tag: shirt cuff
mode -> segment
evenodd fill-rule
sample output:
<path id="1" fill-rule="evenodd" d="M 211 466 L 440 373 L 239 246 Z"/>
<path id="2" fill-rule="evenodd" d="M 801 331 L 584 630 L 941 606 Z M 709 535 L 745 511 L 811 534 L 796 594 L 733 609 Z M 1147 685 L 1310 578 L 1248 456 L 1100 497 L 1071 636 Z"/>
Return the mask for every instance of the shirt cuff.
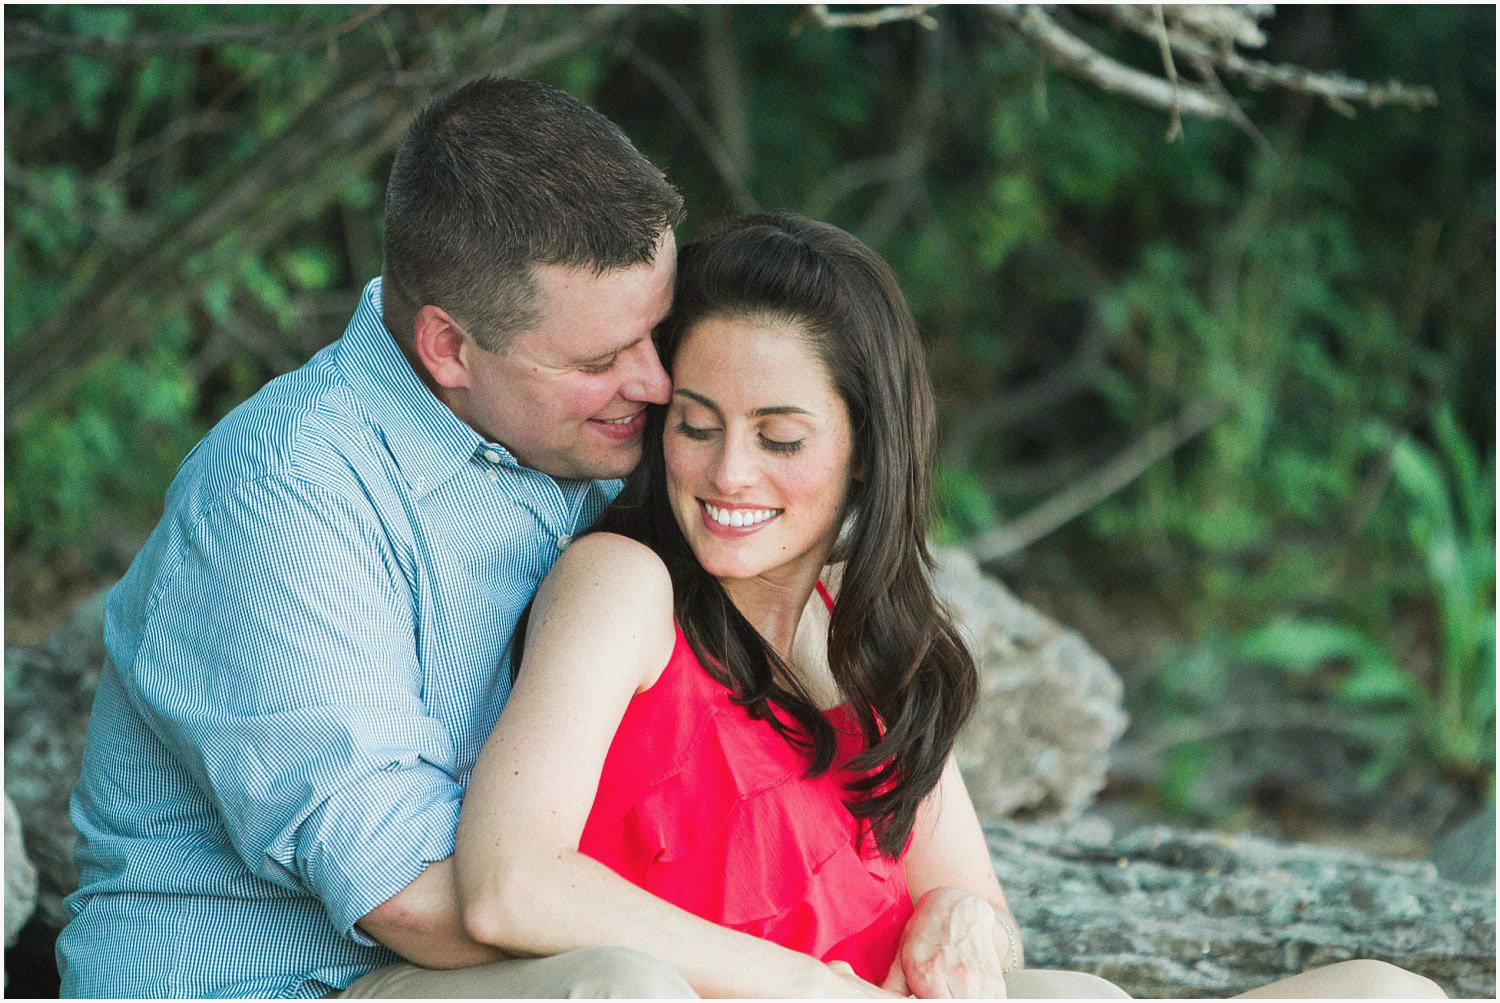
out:
<path id="1" fill-rule="evenodd" d="M 384 946 L 355 927 L 362 918 L 400 892 L 420 876 L 431 863 L 448 858 L 453 854 L 462 791 L 444 772 L 428 766 L 425 789 L 413 790 L 412 771 L 380 773 L 362 781 L 352 798 L 362 805 L 389 805 L 394 807 L 372 823 L 364 816 L 365 824 L 342 837 L 330 832 L 322 836 L 329 846 L 340 846 L 340 853 L 321 853 L 310 874 L 336 931 L 364 946 Z M 416 805 L 416 809 L 400 810 L 400 806 Z"/>

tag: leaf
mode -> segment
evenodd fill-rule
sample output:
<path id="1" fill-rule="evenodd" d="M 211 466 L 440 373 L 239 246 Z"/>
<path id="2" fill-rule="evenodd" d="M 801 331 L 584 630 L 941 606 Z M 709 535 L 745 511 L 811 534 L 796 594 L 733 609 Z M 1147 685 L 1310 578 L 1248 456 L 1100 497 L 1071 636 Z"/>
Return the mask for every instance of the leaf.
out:
<path id="1" fill-rule="evenodd" d="M 1413 676 L 1382 656 L 1356 660 L 1353 673 L 1338 682 L 1333 691 L 1335 699 L 1350 704 L 1404 703 L 1414 708 L 1425 709 L 1429 702 L 1427 694 Z"/>
<path id="2" fill-rule="evenodd" d="M 283 255 L 281 262 L 282 266 L 292 281 L 303 289 L 327 289 L 334 283 L 337 267 L 334 256 L 324 248 L 305 247 L 293 250 Z"/>
<path id="3" fill-rule="evenodd" d="M 1378 646 L 1363 634 L 1342 624 L 1323 620 L 1305 619 L 1299 620 L 1285 619 L 1250 631 L 1241 636 L 1235 647 L 1240 656 L 1249 660 L 1270 665 L 1294 674 L 1309 675 L 1330 660 L 1370 661 L 1383 659 L 1384 655 Z"/>
<path id="4" fill-rule="evenodd" d="M 1437 408 L 1433 418 L 1433 428 L 1439 446 L 1455 477 L 1457 493 L 1468 535 L 1481 540 L 1488 534 L 1493 546 L 1494 487 L 1492 478 L 1480 479 L 1475 451 L 1458 426 L 1450 405 L 1446 401 Z"/>

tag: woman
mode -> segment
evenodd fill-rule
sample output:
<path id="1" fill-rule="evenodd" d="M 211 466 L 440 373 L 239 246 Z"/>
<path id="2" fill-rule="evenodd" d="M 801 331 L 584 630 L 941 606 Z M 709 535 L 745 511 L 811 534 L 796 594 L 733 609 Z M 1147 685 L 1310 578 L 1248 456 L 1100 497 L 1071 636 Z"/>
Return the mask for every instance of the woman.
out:
<path id="1" fill-rule="evenodd" d="M 542 956 L 601 943 L 639 948 L 676 968 L 699 995 L 793 996 L 952 995 L 1124 995 L 1091 975 L 1021 970 L 1021 943 L 950 750 L 975 697 L 975 666 L 931 591 L 926 540 L 934 417 L 916 326 L 888 267 L 858 241 L 834 227 L 782 215 L 749 217 L 682 251 L 673 313 L 659 332 L 661 355 L 675 382 L 672 403 L 652 413 L 644 462 L 594 531 L 570 547 L 539 591 L 526 633 L 524 661 L 506 710 L 474 770 L 463 810 L 456 852 L 466 926 L 479 941 Z"/>

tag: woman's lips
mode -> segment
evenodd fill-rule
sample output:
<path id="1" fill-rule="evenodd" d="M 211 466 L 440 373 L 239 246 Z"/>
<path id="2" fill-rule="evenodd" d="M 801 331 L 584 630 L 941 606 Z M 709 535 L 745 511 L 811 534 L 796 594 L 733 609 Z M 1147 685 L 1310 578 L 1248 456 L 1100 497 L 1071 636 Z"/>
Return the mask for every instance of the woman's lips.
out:
<path id="1" fill-rule="evenodd" d="M 742 537 L 756 532 L 775 520 L 783 510 L 771 508 L 750 506 L 729 506 L 711 503 L 698 498 L 700 515 L 705 527 L 713 534 L 725 537 Z"/>

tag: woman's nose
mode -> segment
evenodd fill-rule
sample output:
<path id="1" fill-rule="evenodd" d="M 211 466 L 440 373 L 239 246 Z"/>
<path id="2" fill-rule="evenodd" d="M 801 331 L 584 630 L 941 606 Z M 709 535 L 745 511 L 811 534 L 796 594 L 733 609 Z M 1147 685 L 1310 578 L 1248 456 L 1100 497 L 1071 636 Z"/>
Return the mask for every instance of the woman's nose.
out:
<path id="1" fill-rule="evenodd" d="M 755 474 L 753 459 L 744 448 L 735 443 L 726 434 L 724 438 L 712 472 L 712 479 L 715 489 L 727 495 L 731 495 L 749 486 L 754 482 Z"/>

